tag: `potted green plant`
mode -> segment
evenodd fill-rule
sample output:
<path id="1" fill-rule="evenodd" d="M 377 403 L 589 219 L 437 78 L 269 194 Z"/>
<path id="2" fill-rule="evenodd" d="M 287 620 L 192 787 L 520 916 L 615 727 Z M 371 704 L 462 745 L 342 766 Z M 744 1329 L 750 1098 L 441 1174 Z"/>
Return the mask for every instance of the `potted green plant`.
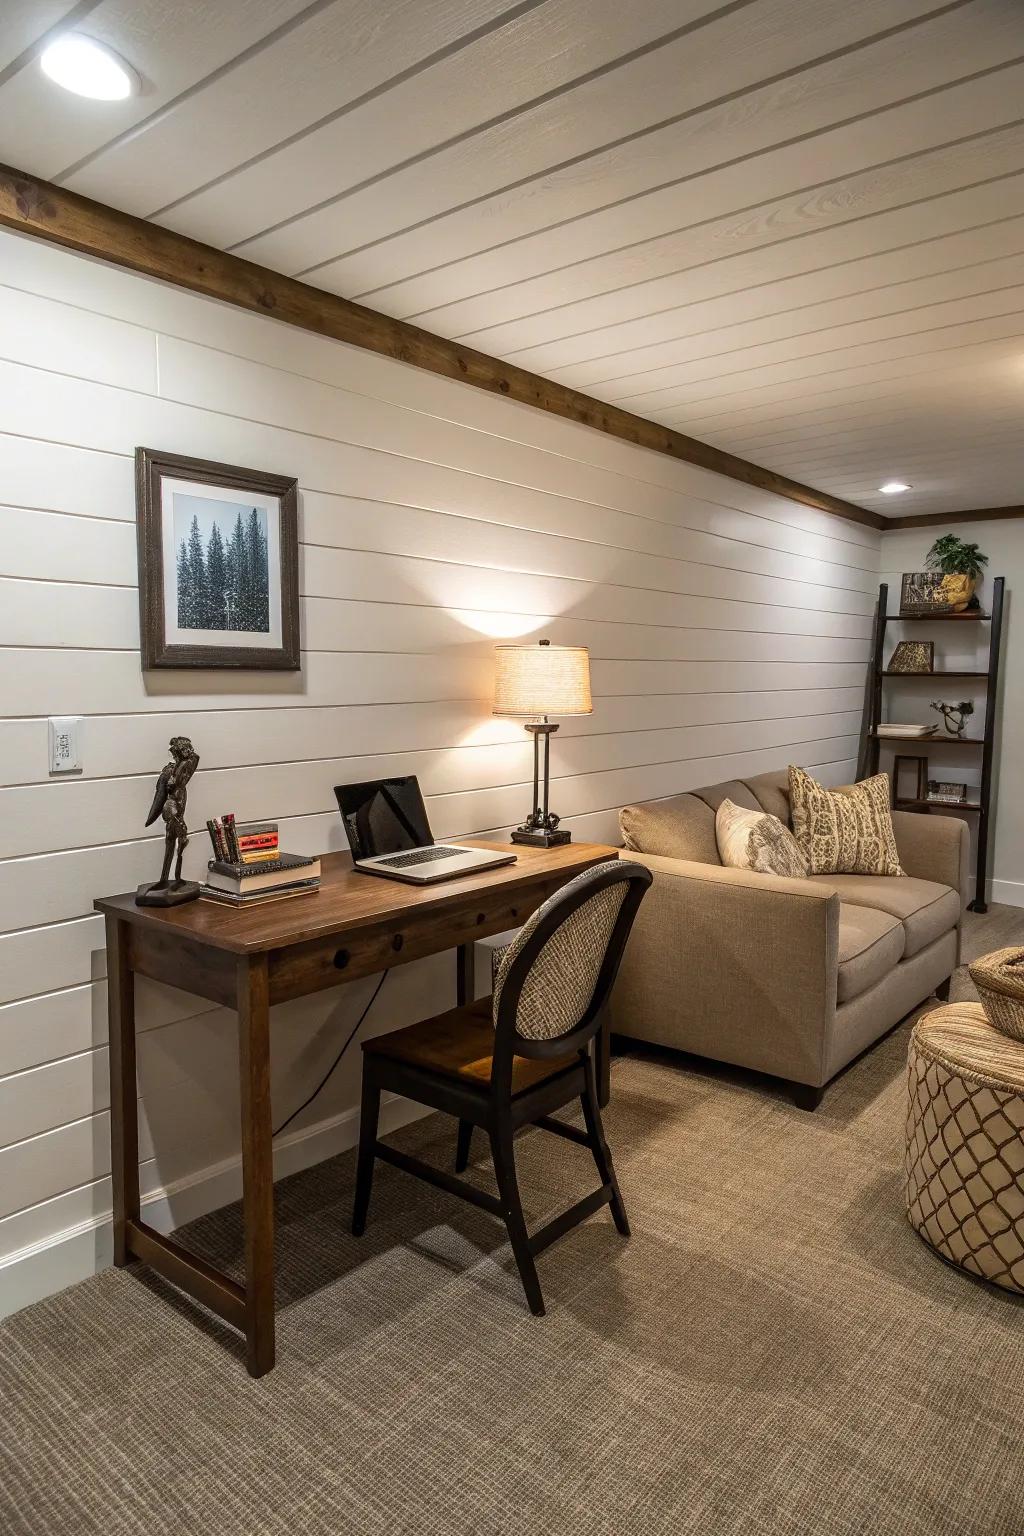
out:
<path id="1" fill-rule="evenodd" d="M 927 568 L 942 572 L 944 577 L 943 585 L 945 599 L 957 609 L 979 606 L 974 590 L 989 560 L 977 543 L 968 543 L 952 533 L 938 537 L 926 556 Z"/>

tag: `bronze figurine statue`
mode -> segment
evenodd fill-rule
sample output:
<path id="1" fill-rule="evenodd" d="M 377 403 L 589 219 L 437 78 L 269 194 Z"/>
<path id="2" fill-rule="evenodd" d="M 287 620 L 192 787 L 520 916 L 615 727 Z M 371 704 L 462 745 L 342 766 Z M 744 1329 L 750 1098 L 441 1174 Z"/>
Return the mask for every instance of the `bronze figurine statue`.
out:
<path id="1" fill-rule="evenodd" d="M 171 761 L 166 764 L 159 776 L 151 810 L 146 821 L 147 828 L 162 816 L 165 826 L 165 849 L 162 869 L 158 881 L 138 886 L 135 904 L 167 907 L 195 900 L 201 891 L 198 883 L 181 880 L 183 852 L 189 841 L 185 817 L 188 783 L 198 767 L 199 759 L 188 737 L 176 735 L 170 742 Z M 176 854 L 174 877 L 170 878 L 171 863 Z"/>

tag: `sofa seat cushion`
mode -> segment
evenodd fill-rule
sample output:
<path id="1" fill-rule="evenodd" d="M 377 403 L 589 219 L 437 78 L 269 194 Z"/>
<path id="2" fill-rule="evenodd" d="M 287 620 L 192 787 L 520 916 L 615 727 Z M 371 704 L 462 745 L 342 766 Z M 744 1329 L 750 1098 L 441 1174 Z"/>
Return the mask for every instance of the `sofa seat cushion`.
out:
<path id="1" fill-rule="evenodd" d="M 904 926 L 898 918 L 876 908 L 861 907 L 841 899 L 839 922 L 839 934 L 837 1003 L 842 1004 L 859 995 L 889 974 L 902 958 L 905 946 Z"/>
<path id="2" fill-rule="evenodd" d="M 958 924 L 960 917 L 960 900 L 958 894 L 945 885 L 908 876 L 896 877 L 830 874 L 811 876 L 812 881 L 837 891 L 841 902 L 879 910 L 899 919 L 903 923 L 906 938 L 904 958 L 910 958 Z"/>

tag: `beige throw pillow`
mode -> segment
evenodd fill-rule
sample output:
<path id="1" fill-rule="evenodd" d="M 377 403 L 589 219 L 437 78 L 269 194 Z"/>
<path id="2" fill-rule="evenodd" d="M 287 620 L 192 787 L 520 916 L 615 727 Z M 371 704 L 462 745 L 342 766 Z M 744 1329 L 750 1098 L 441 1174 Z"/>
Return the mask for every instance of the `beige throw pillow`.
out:
<path id="1" fill-rule="evenodd" d="M 854 785 L 829 791 L 798 766 L 789 765 L 790 795 L 794 835 L 809 864 L 809 874 L 853 873 L 892 876 L 903 876 L 891 817 L 889 778 L 885 772 Z"/>
<path id="2" fill-rule="evenodd" d="M 808 869 L 806 858 L 793 835 L 780 819 L 766 812 L 744 809 L 726 798 L 717 809 L 715 826 L 718 849 L 723 865 L 764 873 L 797 878 L 807 877 Z"/>

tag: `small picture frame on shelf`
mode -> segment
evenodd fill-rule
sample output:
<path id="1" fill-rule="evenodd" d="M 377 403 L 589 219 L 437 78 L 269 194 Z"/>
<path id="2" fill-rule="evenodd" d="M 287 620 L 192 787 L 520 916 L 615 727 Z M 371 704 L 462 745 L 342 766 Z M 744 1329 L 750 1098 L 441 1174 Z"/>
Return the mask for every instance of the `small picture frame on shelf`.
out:
<path id="1" fill-rule="evenodd" d="M 925 641 L 903 640 L 896 645 L 889 662 L 888 671 L 895 674 L 916 675 L 931 674 L 934 670 L 934 641 Z"/>
<path id="2" fill-rule="evenodd" d="M 894 806 L 910 801 L 925 799 L 928 780 L 928 762 L 925 756 L 896 755 L 893 762 L 892 783 L 892 797 Z M 908 775 L 910 779 L 909 790 L 905 782 Z"/>
<path id="3" fill-rule="evenodd" d="M 967 800 L 967 786 L 963 783 L 933 780 L 928 780 L 925 798 L 932 803 L 941 804 L 961 804 Z"/>
<path id="4" fill-rule="evenodd" d="M 939 616 L 954 613 L 956 605 L 947 599 L 945 584 L 945 577 L 941 570 L 902 573 L 900 616 L 913 617 Z"/>

